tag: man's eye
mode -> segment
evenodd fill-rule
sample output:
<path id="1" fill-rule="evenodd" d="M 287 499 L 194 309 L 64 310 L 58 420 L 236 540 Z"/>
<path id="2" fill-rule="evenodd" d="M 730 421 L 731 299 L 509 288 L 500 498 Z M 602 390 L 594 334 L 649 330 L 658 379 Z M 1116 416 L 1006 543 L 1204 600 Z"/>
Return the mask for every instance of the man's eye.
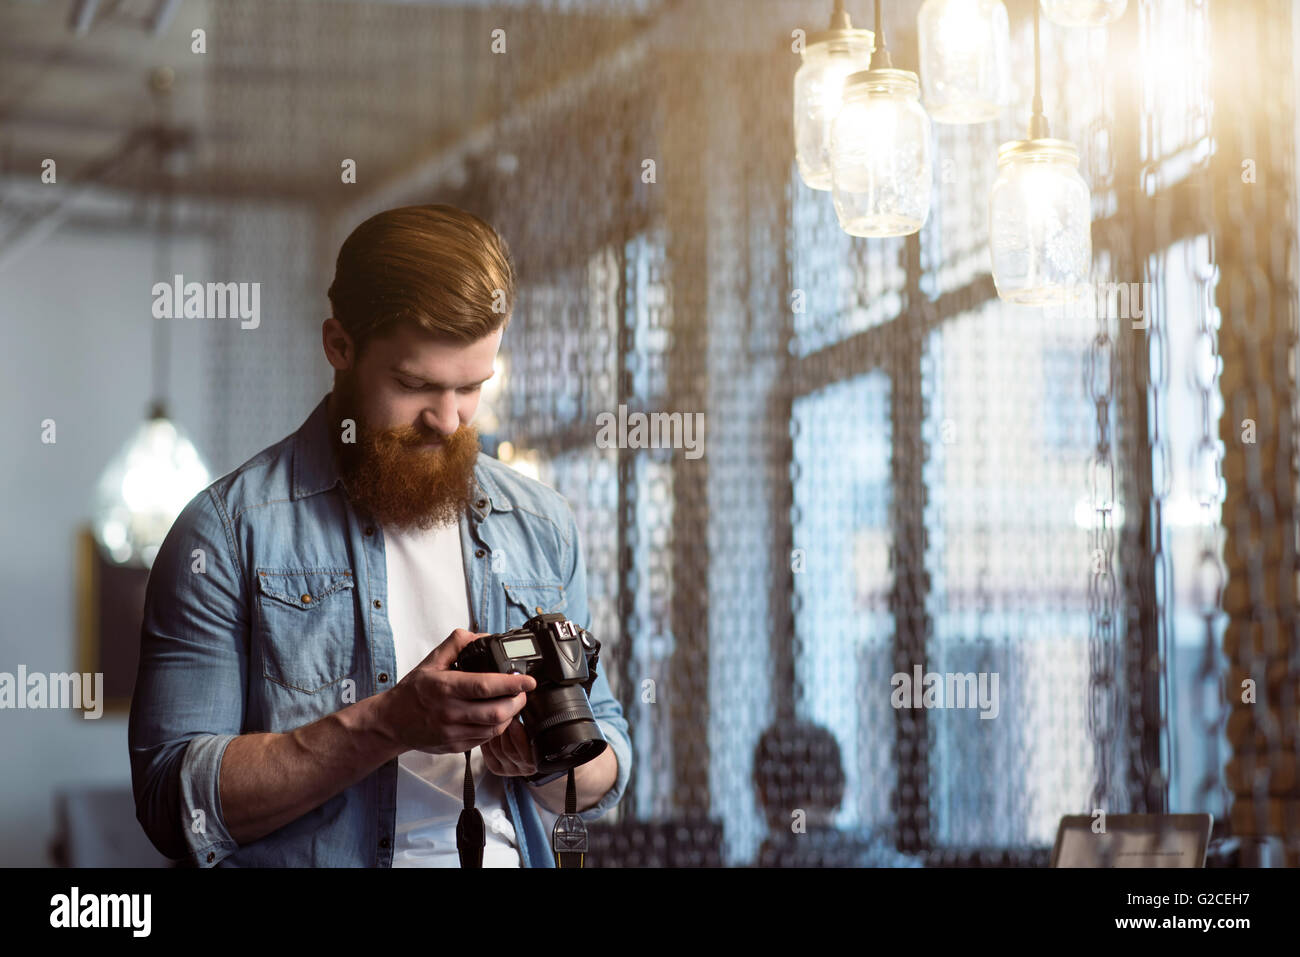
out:
<path id="1" fill-rule="evenodd" d="M 476 384 L 477 385 L 463 388 L 457 391 L 463 394 L 473 394 L 481 390 L 481 384 Z"/>
<path id="2" fill-rule="evenodd" d="M 424 389 L 424 383 L 419 383 L 412 385 L 405 381 L 399 379 L 396 380 L 399 387 L 408 392 L 418 392 Z"/>

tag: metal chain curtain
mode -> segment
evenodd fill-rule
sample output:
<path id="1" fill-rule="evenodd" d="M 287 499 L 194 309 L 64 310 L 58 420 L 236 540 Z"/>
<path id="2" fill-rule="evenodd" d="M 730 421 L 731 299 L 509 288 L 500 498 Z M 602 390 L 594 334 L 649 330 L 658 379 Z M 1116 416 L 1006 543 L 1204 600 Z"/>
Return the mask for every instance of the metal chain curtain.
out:
<path id="1" fill-rule="evenodd" d="M 1222 320 L 1219 332 L 1225 412 L 1219 428 L 1226 452 L 1223 463 L 1226 582 L 1222 603 L 1228 619 L 1223 644 L 1229 661 L 1227 738 L 1232 752 L 1226 781 L 1235 799 L 1230 813 L 1233 833 L 1281 844 L 1289 866 L 1300 865 L 1300 799 L 1297 687 L 1300 683 L 1300 646 L 1296 616 L 1296 427 L 1296 324 L 1295 97 L 1291 82 L 1292 46 L 1288 4 L 1263 3 L 1254 17 L 1225 5 L 1212 7 L 1211 31 L 1216 40 L 1254 53 L 1258 69 L 1234 70 L 1216 58 L 1214 80 L 1214 130 L 1220 146 L 1210 164 L 1215 189 L 1205 208 L 1215 224 L 1213 259 L 1218 268 L 1215 302 Z M 1248 678 L 1260 688 L 1256 701 L 1244 702 L 1243 684 Z"/>
<path id="2" fill-rule="evenodd" d="M 1295 699 L 1300 651 L 1295 630 L 1294 135 L 1289 5 L 1281 0 L 1139 0 L 1108 30 L 1044 29 L 1044 98 L 1054 135 L 1076 142 L 1093 199 L 1094 281 L 1141 286 L 1127 316 L 1105 304 L 1083 317 L 1003 306 L 988 275 L 987 204 L 999 142 L 1022 137 L 1032 85 L 1030 4 L 1011 0 L 1014 103 L 995 124 L 935 127 L 934 206 L 921 234 L 897 240 L 853 239 L 839 229 L 829 195 L 805 188 L 793 163 L 791 30 L 822 30 L 832 5 L 820 2 L 589 2 L 461 8 L 322 3 L 336 29 L 309 32 L 310 57 L 328 61 L 331 43 L 409 57 L 431 25 L 489 56 L 490 30 L 504 28 L 509 46 L 473 110 L 495 109 L 485 146 L 461 158 L 458 174 L 386 197 L 384 202 L 453 202 L 487 219 L 508 239 L 520 275 L 516 310 L 502 350 L 508 369 L 497 434 L 574 505 L 586 560 L 592 627 L 631 725 L 637 765 L 622 805 L 594 829 L 592 865 L 723 864 L 834 862 L 868 864 L 1043 863 L 1062 814 L 1211 810 L 1248 853 L 1261 835 L 1295 848 L 1300 832 Z M 704 413 L 703 456 L 677 449 L 598 448 L 596 416 L 632 412 Z M 998 711 L 892 708 L 891 675 L 924 671 L 998 675 Z M 894 64 L 916 70 L 916 1 L 885 5 Z M 847 856 L 797 831 L 796 817 L 831 814 Z M 763 734 L 795 726 L 829 731 L 815 746 L 784 735 L 756 761 Z M 284 4 L 239 4 L 216 16 L 252 27 Z M 760 804 L 757 780 L 784 781 L 776 807 Z M 355 87 L 381 111 L 393 90 Z M 1257 682 L 1257 703 L 1239 702 L 1245 677 Z M 869 3 L 850 9 L 867 26 Z"/>
<path id="3" fill-rule="evenodd" d="M 315 403 L 330 389 L 330 379 L 320 353 L 319 327 L 329 308 L 319 304 L 319 273 L 314 270 L 313 245 L 302 238 L 311 237 L 318 223 L 311 210 L 299 205 L 245 204 L 232 204 L 219 214 L 218 239 L 212 261 L 213 275 L 259 281 L 261 320 L 255 329 L 232 328 L 228 325 L 211 324 L 202 332 L 206 349 L 204 428 L 215 474 L 223 474 L 298 428 Z"/>

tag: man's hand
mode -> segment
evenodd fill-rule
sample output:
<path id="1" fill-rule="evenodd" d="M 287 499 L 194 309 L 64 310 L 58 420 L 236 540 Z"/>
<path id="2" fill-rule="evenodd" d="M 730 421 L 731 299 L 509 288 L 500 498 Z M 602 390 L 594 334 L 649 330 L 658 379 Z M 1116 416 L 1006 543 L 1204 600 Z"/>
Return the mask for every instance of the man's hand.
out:
<path id="1" fill-rule="evenodd" d="M 532 748 L 521 721 L 513 718 L 507 731 L 482 745 L 482 751 L 485 767 L 492 773 L 502 777 L 528 776 L 536 773 L 537 769 L 533 759 Z"/>
<path id="2" fill-rule="evenodd" d="M 536 681 L 531 676 L 514 674 L 464 673 L 450 668 L 461 650 L 480 635 L 457 629 L 392 689 L 382 695 L 384 724 L 391 736 L 407 749 L 434 754 L 463 752 L 487 743 L 508 731 L 526 702 L 526 692 L 536 689 Z"/>

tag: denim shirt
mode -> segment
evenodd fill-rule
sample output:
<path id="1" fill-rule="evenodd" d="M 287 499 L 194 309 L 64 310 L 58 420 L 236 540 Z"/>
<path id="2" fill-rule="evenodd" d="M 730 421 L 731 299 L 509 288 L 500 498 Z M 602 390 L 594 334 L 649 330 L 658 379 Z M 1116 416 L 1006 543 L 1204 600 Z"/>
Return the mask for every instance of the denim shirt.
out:
<path id="1" fill-rule="evenodd" d="M 130 713 L 129 746 L 137 818 L 162 855 L 198 866 L 392 866 L 398 763 L 393 759 L 304 815 L 255 841 L 237 845 L 226 828 L 219 795 L 219 774 L 224 750 L 239 734 L 290 731 L 394 686 L 396 662 L 388 605 L 383 528 L 353 506 L 342 487 L 333 454 L 326 398 L 295 434 L 270 447 L 196 496 L 173 524 L 154 562 L 147 587 L 138 676 Z M 589 623 L 585 568 L 572 509 L 559 493 L 480 452 L 474 471 L 477 495 L 459 522 L 472 631 L 497 633 L 519 626 L 538 611 L 561 612 L 585 628 Z M 602 657 L 590 696 L 594 716 L 618 761 L 617 781 L 581 818 L 598 820 L 621 798 L 631 774 L 631 750 L 626 720 L 606 681 L 607 659 Z M 524 867 L 554 867 L 549 836 L 524 778 L 505 778 L 506 799 Z"/>

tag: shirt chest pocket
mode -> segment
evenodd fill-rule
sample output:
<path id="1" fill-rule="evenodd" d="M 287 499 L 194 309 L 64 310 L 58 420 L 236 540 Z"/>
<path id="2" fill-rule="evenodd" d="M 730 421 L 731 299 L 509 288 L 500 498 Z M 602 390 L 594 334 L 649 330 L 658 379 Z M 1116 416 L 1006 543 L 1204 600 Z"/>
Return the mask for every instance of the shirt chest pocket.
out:
<path id="1" fill-rule="evenodd" d="M 356 621 L 354 604 L 355 588 L 351 572 L 343 569 L 318 569 L 304 570 L 258 569 L 258 609 L 256 633 L 263 663 L 263 677 L 288 688 L 309 694 L 319 693 L 353 674 L 356 668 Z"/>
<path id="2" fill-rule="evenodd" d="M 532 580 L 524 581 L 507 581 L 502 583 L 506 600 L 506 630 L 519 628 L 530 618 L 538 614 L 563 612 L 567 603 L 567 596 L 563 585 L 560 581 L 551 582 Z"/>

